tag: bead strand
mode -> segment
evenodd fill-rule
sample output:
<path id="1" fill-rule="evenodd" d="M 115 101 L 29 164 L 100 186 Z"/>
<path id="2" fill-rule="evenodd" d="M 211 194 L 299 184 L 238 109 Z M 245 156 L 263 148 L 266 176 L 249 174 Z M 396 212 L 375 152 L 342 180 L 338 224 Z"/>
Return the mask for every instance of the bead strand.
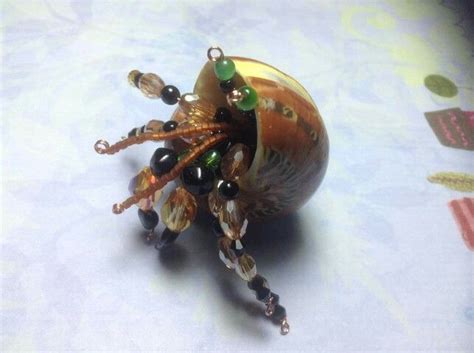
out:
<path id="1" fill-rule="evenodd" d="M 180 98 L 180 92 L 178 88 L 172 85 L 166 85 L 161 77 L 153 73 L 142 73 L 138 70 L 132 70 L 128 75 L 128 80 L 131 85 L 139 89 L 147 98 L 156 99 L 160 98 L 165 104 L 172 105 L 176 104 Z"/>
<path id="2" fill-rule="evenodd" d="M 225 236 L 223 231 L 219 226 L 219 222 L 214 222 L 213 227 L 214 231 L 218 237 L 218 241 L 219 257 L 228 269 L 234 269 L 239 276 L 247 282 L 248 288 L 254 291 L 257 299 L 266 305 L 265 315 L 280 324 L 280 330 L 281 334 L 286 335 L 289 331 L 289 324 L 287 319 L 286 310 L 283 306 L 279 304 L 279 295 L 271 291 L 267 280 L 262 276 L 258 274 L 255 261 L 251 256 L 246 253 L 243 245 L 240 240 L 231 240 Z"/>

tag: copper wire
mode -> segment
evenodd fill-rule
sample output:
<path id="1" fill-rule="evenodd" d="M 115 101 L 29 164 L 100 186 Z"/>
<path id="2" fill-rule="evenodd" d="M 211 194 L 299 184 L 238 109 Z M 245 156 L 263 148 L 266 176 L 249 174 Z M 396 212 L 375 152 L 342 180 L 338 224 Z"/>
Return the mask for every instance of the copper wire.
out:
<path id="1" fill-rule="evenodd" d="M 122 213 L 126 209 L 137 203 L 141 199 L 148 197 L 158 190 L 163 188 L 168 182 L 178 177 L 184 168 L 201 155 L 211 147 L 223 141 L 228 138 L 228 135 L 224 133 L 218 133 L 218 134 L 211 136 L 203 141 L 200 145 L 192 148 L 174 167 L 170 172 L 157 179 L 153 185 L 144 190 L 133 195 L 121 203 L 113 205 L 113 213 L 118 214 Z"/>
<path id="2" fill-rule="evenodd" d="M 156 132 L 158 133 L 148 132 L 136 136 L 132 136 L 124 139 L 110 146 L 106 140 L 99 140 L 93 145 L 96 152 L 100 154 L 114 154 L 132 145 L 140 144 L 146 141 L 157 141 L 170 140 L 182 137 L 188 137 L 201 136 L 207 132 L 228 132 L 234 129 L 231 125 L 224 123 L 203 123 L 197 126 L 189 126 L 182 128 L 178 128 L 169 132 Z"/>

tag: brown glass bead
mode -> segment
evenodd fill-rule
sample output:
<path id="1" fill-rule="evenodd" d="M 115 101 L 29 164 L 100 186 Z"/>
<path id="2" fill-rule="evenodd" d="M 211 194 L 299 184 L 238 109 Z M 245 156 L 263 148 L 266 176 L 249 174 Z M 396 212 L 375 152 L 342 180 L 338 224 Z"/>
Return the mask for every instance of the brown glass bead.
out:
<path id="1" fill-rule="evenodd" d="M 146 73 L 141 76 L 138 81 L 138 86 L 140 90 L 146 97 L 154 99 L 160 98 L 162 90 L 165 85 L 164 81 L 157 75 L 153 73 Z"/>
<path id="2" fill-rule="evenodd" d="M 228 238 L 224 237 L 220 237 L 218 240 L 219 257 L 224 264 L 225 264 L 227 268 L 232 269 L 236 268 L 234 262 L 236 261 L 236 257 L 234 253 L 231 248 L 232 240 Z"/>
<path id="3" fill-rule="evenodd" d="M 146 131 L 156 133 L 161 131 L 164 124 L 164 122 L 160 120 L 151 120 L 147 123 L 146 127 Z"/>
<path id="4" fill-rule="evenodd" d="M 229 149 L 229 151 L 222 157 L 221 164 L 221 172 L 224 179 L 229 180 L 237 180 L 247 172 L 249 168 L 250 164 L 250 149 L 242 143 L 237 143 Z"/>
<path id="5" fill-rule="evenodd" d="M 244 254 L 237 259 L 237 263 L 235 268 L 236 272 L 243 280 L 248 281 L 252 280 L 257 274 L 257 269 L 255 261 L 252 256 L 251 256 L 247 254 Z"/>
<path id="6" fill-rule="evenodd" d="M 224 203 L 222 208 L 219 213 L 219 221 L 222 229 L 227 237 L 233 240 L 241 239 L 245 234 L 248 222 L 243 211 L 236 200 L 229 200 Z"/>
<path id="7" fill-rule="evenodd" d="M 163 223 L 173 232 L 182 232 L 190 226 L 196 215 L 197 211 L 197 203 L 195 197 L 183 188 L 179 187 L 171 192 L 167 200 L 163 205 L 160 212 Z"/>

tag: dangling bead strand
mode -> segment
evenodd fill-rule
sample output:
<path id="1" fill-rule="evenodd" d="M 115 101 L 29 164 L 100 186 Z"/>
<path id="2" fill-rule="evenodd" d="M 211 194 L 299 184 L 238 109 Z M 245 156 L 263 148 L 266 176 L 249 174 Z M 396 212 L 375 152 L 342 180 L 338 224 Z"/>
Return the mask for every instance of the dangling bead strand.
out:
<path id="1" fill-rule="evenodd" d="M 164 81 L 157 75 L 153 73 L 148 73 L 144 74 L 137 70 L 132 70 L 128 75 L 128 80 L 131 85 L 136 87 L 147 97 L 152 99 L 156 99 L 161 98 L 164 103 L 170 105 L 176 104 L 179 100 L 180 96 L 180 92 L 178 88 L 172 85 L 165 85 Z"/>

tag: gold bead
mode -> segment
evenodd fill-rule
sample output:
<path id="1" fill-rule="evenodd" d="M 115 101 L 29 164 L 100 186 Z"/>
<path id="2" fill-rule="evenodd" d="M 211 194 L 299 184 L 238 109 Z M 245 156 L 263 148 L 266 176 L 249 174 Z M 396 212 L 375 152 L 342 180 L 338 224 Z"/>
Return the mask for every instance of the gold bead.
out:
<path id="1" fill-rule="evenodd" d="M 179 233 L 183 231 L 189 227 L 196 216 L 197 210 L 197 203 L 195 197 L 183 188 L 179 187 L 170 193 L 169 197 L 163 205 L 160 212 L 162 221 L 171 231 Z"/>

